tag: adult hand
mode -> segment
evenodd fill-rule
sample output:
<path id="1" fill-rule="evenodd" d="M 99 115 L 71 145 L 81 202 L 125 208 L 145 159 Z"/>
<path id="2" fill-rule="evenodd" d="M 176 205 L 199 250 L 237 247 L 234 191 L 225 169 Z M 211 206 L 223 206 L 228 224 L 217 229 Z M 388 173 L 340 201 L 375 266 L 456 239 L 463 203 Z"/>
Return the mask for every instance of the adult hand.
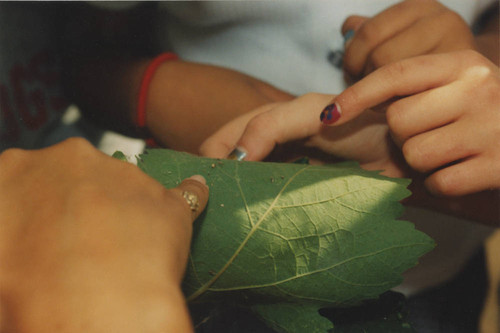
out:
<path id="1" fill-rule="evenodd" d="M 364 114 L 364 110 L 384 103 L 388 105 L 386 115 L 388 124 L 395 143 L 400 147 L 408 165 L 417 171 L 427 175 L 425 185 L 430 192 L 438 195 L 457 196 L 493 189 L 500 189 L 500 75 L 499 68 L 477 52 L 467 50 L 444 54 L 422 56 L 401 61 L 382 67 L 347 89 L 335 98 L 323 112 L 323 122 L 341 126 Z"/>
<path id="2" fill-rule="evenodd" d="M 318 150 L 324 153 L 321 157 L 325 160 L 332 157 L 359 161 L 362 166 L 367 169 L 384 170 L 385 175 L 396 176 L 402 176 L 406 173 L 395 152 L 395 148 L 388 134 L 388 128 L 383 114 L 367 110 L 358 118 L 344 125 L 333 129 L 322 125 L 318 118 L 317 110 L 323 108 L 333 96 L 329 95 L 310 93 L 289 102 L 275 103 L 264 106 L 227 124 L 202 144 L 200 151 L 201 155 L 217 158 L 225 158 L 236 146 L 247 152 L 245 160 L 261 160 L 265 158 L 276 148 L 290 142 L 290 151 L 314 156 Z M 289 156 L 288 160 L 299 156 Z"/>
<path id="3" fill-rule="evenodd" d="M 185 180 L 175 189 L 168 190 L 132 165 L 109 157 L 99 152 L 82 139 L 70 139 L 60 144 L 38 151 L 8 150 L 0 155 L 0 311 L 0 332 L 178 332 L 193 331 L 180 287 L 187 260 L 193 221 L 204 208 L 208 198 L 208 189 L 197 177 Z M 189 191 L 198 197 L 200 206 L 193 214 L 182 192 Z"/>
<path id="4" fill-rule="evenodd" d="M 348 75 L 353 78 L 359 78 L 370 73 L 376 69 L 391 63 L 408 58 L 426 54 L 442 53 L 466 49 L 477 50 L 473 34 L 465 21 L 456 13 L 447 8 L 435 0 L 407 0 L 399 3 L 370 18 L 358 16 L 351 16 L 343 23 L 342 30 L 344 34 L 350 30 L 356 31 L 353 38 L 346 43 L 344 66 Z"/>

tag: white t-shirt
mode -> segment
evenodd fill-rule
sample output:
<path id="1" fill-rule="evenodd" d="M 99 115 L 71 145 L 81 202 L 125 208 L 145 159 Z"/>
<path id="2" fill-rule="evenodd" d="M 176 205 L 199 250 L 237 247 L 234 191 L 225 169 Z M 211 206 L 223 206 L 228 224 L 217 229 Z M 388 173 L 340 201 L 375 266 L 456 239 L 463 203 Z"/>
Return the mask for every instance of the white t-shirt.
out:
<path id="1" fill-rule="evenodd" d="M 341 25 L 348 16 L 353 14 L 372 16 L 397 3 L 397 0 L 344 0 L 322 1 L 296 0 L 298 1 L 221 1 L 181 2 L 160 2 L 162 13 L 158 29 L 160 45 L 167 49 L 171 47 L 182 59 L 227 67 L 240 71 L 261 79 L 298 96 L 307 92 L 338 93 L 344 89 L 345 85 L 341 71 L 330 64 L 326 59 L 330 50 L 343 49 L 343 38 L 340 33 Z M 443 4 L 457 12 L 470 24 L 493 0 L 444 0 Z"/>
<path id="2" fill-rule="evenodd" d="M 184 60 L 211 64 L 234 69 L 270 83 L 286 91 L 299 95 L 309 92 L 340 93 L 345 87 L 342 72 L 327 61 L 328 54 L 331 50 L 342 49 L 343 39 L 340 33 L 341 25 L 348 16 L 354 14 L 372 16 L 398 2 L 394 0 L 357 0 L 307 1 L 241 1 L 161 2 L 157 33 L 159 37 L 158 43 L 166 50 L 173 50 Z M 472 222 L 421 209 L 408 207 L 403 218 L 413 222 L 418 229 L 425 232 L 435 239 L 438 245 L 436 249 L 422 258 L 420 264 L 405 274 L 405 282 L 396 289 L 408 295 L 446 280 L 455 275 L 474 251 L 478 249 L 485 237 L 491 233 L 491 229 Z M 441 2 L 458 13 L 470 24 L 489 5 L 496 0 L 445 0 Z M 107 7 L 124 7 L 119 4 L 107 3 Z"/>
<path id="3" fill-rule="evenodd" d="M 34 4 L 18 2 L 0 2 L 0 151 L 10 147 L 35 148 L 45 146 L 55 129 L 60 123 L 61 116 L 67 105 L 61 90 L 59 65 L 56 53 L 56 46 L 50 18 L 50 12 L 47 4 Z"/>

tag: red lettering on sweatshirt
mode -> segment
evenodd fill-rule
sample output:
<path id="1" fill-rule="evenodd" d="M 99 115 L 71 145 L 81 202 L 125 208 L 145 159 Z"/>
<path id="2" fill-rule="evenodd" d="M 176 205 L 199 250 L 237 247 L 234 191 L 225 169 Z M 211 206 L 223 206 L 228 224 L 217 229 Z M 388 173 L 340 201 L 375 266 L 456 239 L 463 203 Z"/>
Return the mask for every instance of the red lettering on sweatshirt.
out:
<path id="1" fill-rule="evenodd" d="M 19 125 L 16 120 L 15 114 L 13 112 L 9 99 L 8 91 L 5 85 L 0 84 L 0 109 L 3 120 L 5 127 L 5 131 L 0 133 L 0 141 L 6 142 L 10 143 L 18 140 L 20 135 L 20 130 Z"/>
<path id="2" fill-rule="evenodd" d="M 44 51 L 36 54 L 25 64 L 16 64 L 12 66 L 9 72 L 9 80 L 8 85 L 1 85 L 0 98 L 0 111 L 5 125 L 4 132 L 0 133 L 0 139 L 12 142 L 18 139 L 20 135 L 21 126 L 29 130 L 34 131 L 38 130 L 48 121 L 49 115 L 49 109 L 56 111 L 62 111 L 67 107 L 68 103 L 63 97 L 57 94 L 53 95 L 49 95 L 49 88 L 54 88 L 54 91 L 58 91 L 57 87 L 60 82 L 60 75 L 56 68 L 57 64 L 54 57 L 48 52 Z"/>
<path id="3" fill-rule="evenodd" d="M 18 112 L 23 122 L 29 130 L 34 130 L 39 129 L 47 120 L 47 112 L 43 96 L 43 93 L 40 88 L 31 91 L 27 91 L 26 84 L 33 83 L 34 79 L 33 75 L 26 70 L 22 65 L 15 65 L 11 70 L 9 74 L 15 104 Z M 31 103 L 33 107 L 29 107 Z"/>

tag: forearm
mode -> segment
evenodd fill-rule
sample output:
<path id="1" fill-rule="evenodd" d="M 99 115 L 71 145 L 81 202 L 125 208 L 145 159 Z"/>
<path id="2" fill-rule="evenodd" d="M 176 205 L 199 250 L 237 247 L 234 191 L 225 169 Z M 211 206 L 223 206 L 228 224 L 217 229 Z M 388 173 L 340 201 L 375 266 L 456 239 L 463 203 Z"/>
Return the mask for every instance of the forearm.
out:
<path id="1" fill-rule="evenodd" d="M 155 30 L 144 23 L 151 22 L 155 10 L 144 3 L 127 11 L 111 12 L 99 10 L 83 4 L 80 11 L 75 11 L 75 17 L 64 30 L 69 35 L 62 47 L 64 64 L 65 84 L 71 99 L 77 104 L 85 115 L 103 127 L 113 129 L 129 135 L 152 136 L 161 144 L 171 148 L 196 152 L 203 139 L 229 120 L 260 105 L 274 101 L 287 99 L 292 97 L 263 82 L 240 73 L 219 67 L 179 61 L 167 61 L 160 65 L 155 72 L 150 85 L 146 108 L 146 121 L 147 129 L 138 130 L 135 125 L 138 97 L 143 74 L 151 60 L 162 51 L 157 48 L 151 37 Z"/>
<path id="2" fill-rule="evenodd" d="M 158 67 L 152 79 L 147 98 L 146 111 L 147 127 L 149 131 L 161 144 L 174 149 L 196 152 L 200 144 L 211 134 L 221 126 L 230 120 L 261 105 L 272 102 L 286 100 L 292 96 L 256 79 L 234 71 L 213 66 L 179 61 L 167 61 Z M 72 97 L 86 115 L 101 125 L 129 134 L 140 134 L 134 125 L 136 115 L 138 94 L 143 73 L 151 59 L 117 61 L 112 59 L 91 61 L 72 67 L 70 86 L 72 87 Z"/>
<path id="3" fill-rule="evenodd" d="M 166 63 L 160 67 L 152 82 L 148 97 L 147 110 L 148 114 L 147 119 L 148 128 L 155 134 L 162 133 L 161 144 L 176 149 L 197 152 L 200 144 L 212 133 L 229 121 L 264 104 L 276 101 L 287 100 L 293 96 L 282 92 L 263 82 L 235 71 L 207 65 L 177 61 Z"/>

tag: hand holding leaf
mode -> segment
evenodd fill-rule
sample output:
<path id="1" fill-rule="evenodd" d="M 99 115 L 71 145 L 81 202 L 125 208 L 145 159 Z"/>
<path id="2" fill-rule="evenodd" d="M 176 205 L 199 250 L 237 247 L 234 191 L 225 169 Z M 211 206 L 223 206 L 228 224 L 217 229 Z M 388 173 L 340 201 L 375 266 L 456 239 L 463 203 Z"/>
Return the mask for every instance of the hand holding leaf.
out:
<path id="1" fill-rule="evenodd" d="M 205 214 L 194 224 L 194 235 L 188 269 L 184 282 L 184 291 L 189 302 L 229 302 L 250 307 L 262 316 L 272 327 L 291 332 L 325 332 L 332 324 L 316 312 L 320 307 L 354 305 L 365 299 L 374 298 L 402 281 L 401 273 L 416 264 L 418 257 L 433 248 L 433 240 L 415 229 L 411 223 L 395 220 L 403 211 L 398 201 L 409 195 L 408 180 L 387 178 L 361 169 L 354 163 L 344 163 L 333 166 L 226 161 L 202 158 L 166 150 L 150 150 L 140 157 L 139 166 L 167 187 L 173 187 L 188 174 L 202 174 L 207 180 L 211 195 Z M 295 323 L 290 330 L 290 316 L 300 308 L 302 326 Z"/>

